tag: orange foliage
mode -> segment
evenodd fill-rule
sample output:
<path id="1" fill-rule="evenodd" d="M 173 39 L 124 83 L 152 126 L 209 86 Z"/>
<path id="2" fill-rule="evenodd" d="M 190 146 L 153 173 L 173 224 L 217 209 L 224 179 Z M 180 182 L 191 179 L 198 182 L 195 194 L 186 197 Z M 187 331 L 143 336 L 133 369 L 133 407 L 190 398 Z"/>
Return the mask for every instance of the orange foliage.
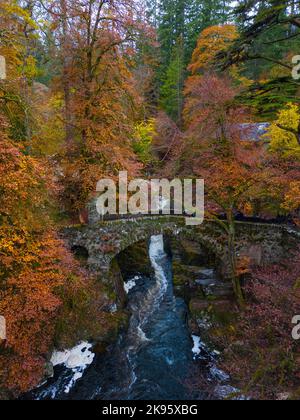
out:
<path id="1" fill-rule="evenodd" d="M 192 75 L 187 79 L 185 88 L 186 104 L 184 111 L 185 122 L 188 124 L 195 117 L 190 113 L 199 114 L 199 107 L 197 107 L 197 103 L 200 93 L 196 91 L 201 87 L 203 90 L 205 82 L 201 80 L 204 75 L 210 72 L 214 73 L 216 64 L 216 58 L 218 54 L 227 50 L 234 42 L 238 37 L 238 31 L 236 26 L 231 24 L 213 26 L 205 29 L 200 35 L 198 42 L 193 54 L 191 62 L 188 68 Z M 216 87 L 220 90 L 205 92 L 206 100 L 211 94 L 215 101 L 215 105 L 220 106 L 224 106 L 222 101 L 228 94 L 227 101 L 233 100 L 232 95 L 237 95 L 236 91 L 231 91 L 223 85 L 219 83 Z M 240 70 L 236 66 L 232 66 L 227 74 L 237 85 L 247 85 L 250 81 L 240 75 Z M 222 96 L 219 103 L 215 98 L 220 94 Z M 230 84 L 228 79 L 227 85 Z"/>
<path id="2" fill-rule="evenodd" d="M 100 76 L 90 81 L 88 85 L 81 83 L 83 76 L 79 70 L 76 76 L 76 84 L 77 88 L 72 97 L 73 114 L 76 120 L 76 128 L 75 132 L 79 139 L 73 146 L 73 151 L 66 154 L 63 160 L 64 168 L 64 200 L 68 206 L 67 210 L 74 212 L 78 211 L 84 207 L 94 191 L 97 183 L 103 177 L 113 177 L 117 175 L 119 170 L 127 170 L 131 176 L 136 175 L 141 167 L 138 163 L 132 147 L 132 141 L 134 134 L 135 107 L 138 99 L 135 95 L 132 79 L 122 58 L 117 53 L 113 56 L 107 53 L 102 64 L 101 72 L 111 75 L 103 80 Z M 104 84 L 101 89 L 98 85 Z"/>
<path id="3" fill-rule="evenodd" d="M 67 287 L 70 275 L 82 276 L 76 263 L 54 231 L 46 211 L 49 192 L 50 176 L 46 176 L 41 164 L 31 157 L 24 155 L 21 150 L 9 140 L 5 133 L 5 124 L 0 118 L 0 125 L 2 132 L 0 140 L 0 283 L 0 314 L 5 317 L 7 326 L 7 339 L 0 353 L 0 389 L 2 384 L 14 394 L 25 391 L 38 384 L 43 376 L 47 354 L 53 345 L 56 325 L 62 301 L 56 293 L 59 287 Z"/>
<path id="4" fill-rule="evenodd" d="M 96 188 L 96 183 L 103 177 L 115 177 L 119 170 L 127 170 L 130 175 L 136 175 L 140 168 L 133 150 L 134 128 L 141 100 L 135 88 L 135 83 L 131 70 L 133 62 L 133 50 L 128 46 L 135 30 L 142 31 L 142 24 L 135 21 L 137 3 L 128 0 L 124 0 L 122 8 L 118 2 L 111 2 L 108 9 L 105 2 L 91 2 L 87 0 L 80 2 L 67 1 L 54 3 L 52 16 L 54 27 L 58 29 L 56 35 L 62 44 L 61 57 L 64 67 L 64 71 L 58 80 L 57 89 L 64 94 L 65 120 L 67 139 L 66 151 L 63 157 L 63 173 L 62 182 L 65 188 L 63 195 L 63 203 L 66 210 L 75 214 L 86 206 L 87 202 Z M 66 14 L 68 15 L 67 24 L 63 25 Z M 78 19 L 83 15 L 85 19 Z"/>
<path id="5" fill-rule="evenodd" d="M 238 37 L 238 33 L 237 29 L 235 25 L 228 24 L 226 25 L 221 25 L 209 27 L 204 30 L 200 35 L 198 41 L 197 46 L 193 54 L 191 63 L 188 68 L 192 75 L 196 75 L 211 68 L 214 62 L 216 55 L 221 52 L 226 51 L 230 46 Z"/>
<path id="6" fill-rule="evenodd" d="M 63 192 L 61 200 L 66 212 L 76 213 L 84 207 L 95 189 L 97 181 L 102 177 L 117 176 L 119 170 L 127 170 L 132 176 L 141 168 L 131 147 L 141 100 L 135 89 L 135 82 L 131 71 L 133 50 L 130 46 L 135 31 L 143 31 L 140 20 L 135 21 L 137 3 L 130 0 L 120 2 L 94 2 L 89 0 L 44 2 L 44 7 L 48 9 L 53 38 L 59 47 L 56 51 L 60 74 L 55 80 L 52 91 L 35 102 L 34 89 L 29 99 L 30 83 L 36 76 L 35 60 L 30 54 L 38 30 L 31 18 L 31 3 L 26 10 L 12 1 L 8 0 L 0 3 L 0 20 L 5 38 L 1 38 L 0 53 L 6 56 L 9 76 L 0 86 L 0 315 L 7 319 L 7 339 L 0 351 L 0 391 L 9 389 L 14 396 L 37 385 L 43 376 L 47 357 L 54 344 L 71 345 L 84 336 L 90 340 L 90 330 L 94 327 L 94 335 L 103 333 L 110 328 L 114 328 L 116 320 L 112 320 L 102 310 L 109 299 L 102 289 L 77 263 L 57 235 L 51 214 L 55 199 L 62 189 L 57 187 L 52 169 L 45 155 L 55 156 L 56 177 L 61 177 Z M 8 125 L 1 116 L 6 115 Z M 34 116 L 36 125 L 31 124 Z"/>
<path id="7" fill-rule="evenodd" d="M 38 384 L 44 374 L 45 358 L 53 343 L 56 319 L 61 302 L 54 293 L 55 287 L 64 282 L 68 273 L 69 267 L 65 265 L 64 259 L 66 255 L 62 242 L 57 239 L 53 233 L 49 232 L 34 244 L 35 253 L 30 250 L 25 259 L 23 267 L 6 279 L 0 293 L 0 313 L 6 318 L 7 328 L 7 337 L 6 346 L 0 357 L 1 374 L 0 379 L 5 383 L 5 387 L 16 393 L 25 391 Z M 27 258 L 29 261 L 25 264 Z"/>
<path id="8" fill-rule="evenodd" d="M 235 100 L 238 90 L 232 87 L 229 78 L 220 78 L 214 75 L 204 75 L 196 84 L 192 79 L 187 87 L 187 96 L 185 110 L 187 129 L 184 142 L 184 150 L 180 150 L 181 170 L 188 172 L 192 166 L 192 173 L 205 178 L 207 192 L 214 203 L 226 213 L 229 209 L 251 216 L 255 215 L 276 217 L 280 214 L 294 212 L 299 208 L 299 193 L 300 177 L 299 162 L 292 158 L 284 160 L 278 156 L 269 154 L 265 147 L 261 143 L 244 141 L 248 138 L 248 125 L 241 124 L 251 121 L 246 109 L 238 104 Z"/>

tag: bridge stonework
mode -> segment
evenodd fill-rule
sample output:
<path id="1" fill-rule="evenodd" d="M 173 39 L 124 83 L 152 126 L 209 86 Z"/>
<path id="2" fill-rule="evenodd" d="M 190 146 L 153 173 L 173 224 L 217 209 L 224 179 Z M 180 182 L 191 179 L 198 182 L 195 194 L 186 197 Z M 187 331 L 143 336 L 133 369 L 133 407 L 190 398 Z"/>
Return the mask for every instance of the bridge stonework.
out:
<path id="1" fill-rule="evenodd" d="M 89 268 L 102 275 L 103 279 L 108 280 L 112 264 L 116 256 L 129 247 L 141 241 L 149 239 L 153 235 L 162 234 L 178 238 L 178 241 L 185 238 L 196 242 L 215 256 L 219 266 L 219 270 L 223 275 L 225 281 L 228 273 L 227 240 L 226 234 L 216 222 L 206 220 L 201 226 L 186 226 L 184 217 L 168 216 L 154 216 L 152 217 L 145 217 L 103 222 L 96 222 L 89 225 L 65 228 L 63 234 L 70 248 L 74 249 L 78 247 L 83 248 L 87 251 Z M 275 263 L 289 256 L 300 244 L 300 232 L 283 225 L 277 225 L 237 222 L 236 227 L 237 250 L 240 256 L 248 256 L 254 265 L 265 265 Z"/>

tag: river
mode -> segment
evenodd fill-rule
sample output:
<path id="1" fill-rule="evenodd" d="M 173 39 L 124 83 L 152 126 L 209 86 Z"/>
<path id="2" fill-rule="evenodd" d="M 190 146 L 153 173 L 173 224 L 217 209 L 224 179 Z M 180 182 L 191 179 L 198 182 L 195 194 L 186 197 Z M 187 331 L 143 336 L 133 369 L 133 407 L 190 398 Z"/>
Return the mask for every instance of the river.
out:
<path id="1" fill-rule="evenodd" d="M 101 400 L 179 400 L 220 398 L 233 390 L 228 383 L 229 377 L 217 368 L 217 353 L 208 350 L 199 337 L 191 337 L 188 328 L 188 309 L 183 299 L 175 297 L 173 292 L 172 269 L 171 259 L 164 250 L 164 242 L 163 235 L 151 237 L 149 255 L 155 275 L 147 277 L 138 275 L 131 279 L 127 279 L 126 287 L 128 294 L 129 308 L 132 314 L 128 331 L 122 335 L 107 355 L 92 355 L 87 345 L 82 345 L 79 349 L 89 362 L 88 368 L 68 369 L 62 365 L 55 367 L 55 376 L 45 384 L 28 395 L 26 399 Z M 206 378 L 210 391 L 204 387 L 191 387 L 199 368 Z M 215 389 L 213 396 L 210 389 Z"/>

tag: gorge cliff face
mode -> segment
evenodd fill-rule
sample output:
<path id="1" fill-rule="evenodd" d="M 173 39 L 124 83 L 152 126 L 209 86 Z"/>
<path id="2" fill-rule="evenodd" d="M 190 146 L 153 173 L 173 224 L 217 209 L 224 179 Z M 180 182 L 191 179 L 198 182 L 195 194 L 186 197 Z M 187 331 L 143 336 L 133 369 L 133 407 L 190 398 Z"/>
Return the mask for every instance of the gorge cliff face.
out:
<path id="1" fill-rule="evenodd" d="M 188 307 L 188 321 L 190 333 L 209 336 L 209 329 L 216 329 L 218 325 L 226 324 L 231 320 L 234 315 L 235 309 L 235 302 L 232 284 L 222 279 L 221 263 L 213 252 L 207 249 L 197 240 L 187 239 L 184 234 L 176 236 L 168 235 L 164 237 L 165 248 L 171 260 L 173 281 L 174 295 L 179 298 L 183 299 Z M 116 258 L 117 263 L 124 280 L 128 279 L 137 273 L 143 276 L 153 275 L 153 270 L 148 253 L 148 241 L 142 241 L 130 247 Z"/>

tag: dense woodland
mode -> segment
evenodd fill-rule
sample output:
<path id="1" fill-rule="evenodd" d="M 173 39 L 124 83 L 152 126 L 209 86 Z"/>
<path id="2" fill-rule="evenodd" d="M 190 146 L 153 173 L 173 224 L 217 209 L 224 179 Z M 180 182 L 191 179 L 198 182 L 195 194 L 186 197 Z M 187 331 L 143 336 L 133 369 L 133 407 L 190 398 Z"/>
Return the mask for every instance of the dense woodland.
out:
<path id="1" fill-rule="evenodd" d="M 300 81 L 292 77 L 293 57 L 300 54 L 300 2 L 296 0 L 244 1 L 209 0 L 0 0 L 0 55 L 6 58 L 7 78 L 0 83 L 0 314 L 7 318 L 8 339 L 0 348 L 0 397 L 15 397 L 38 384 L 43 378 L 47 356 L 52 348 L 74 345 L 79 336 L 114 332 L 122 322 L 122 314 L 112 315 L 104 310 L 107 291 L 69 252 L 58 233 L 64 225 L 85 223 L 84 211 L 95 190 L 97 181 L 104 177 L 117 177 L 120 170 L 127 170 L 130 176 L 201 177 L 206 180 L 207 216 L 221 225 L 228 238 L 233 282 L 239 308 L 238 320 L 219 339 L 227 350 L 224 363 L 242 389 L 255 397 L 276 399 L 278 394 L 287 390 L 300 399 L 300 363 L 299 344 L 290 340 L 291 320 L 299 307 L 300 250 L 287 258 L 283 265 L 252 269 L 248 261 L 239 259 L 235 251 L 235 217 L 237 213 L 268 219 L 284 216 L 295 226 L 299 226 L 300 186 Z M 270 122 L 268 132 L 261 142 L 247 142 L 247 123 Z M 244 351 L 236 352 L 230 343 L 244 342 Z M 246 290 L 242 289 L 240 278 L 246 274 L 250 278 Z"/>

